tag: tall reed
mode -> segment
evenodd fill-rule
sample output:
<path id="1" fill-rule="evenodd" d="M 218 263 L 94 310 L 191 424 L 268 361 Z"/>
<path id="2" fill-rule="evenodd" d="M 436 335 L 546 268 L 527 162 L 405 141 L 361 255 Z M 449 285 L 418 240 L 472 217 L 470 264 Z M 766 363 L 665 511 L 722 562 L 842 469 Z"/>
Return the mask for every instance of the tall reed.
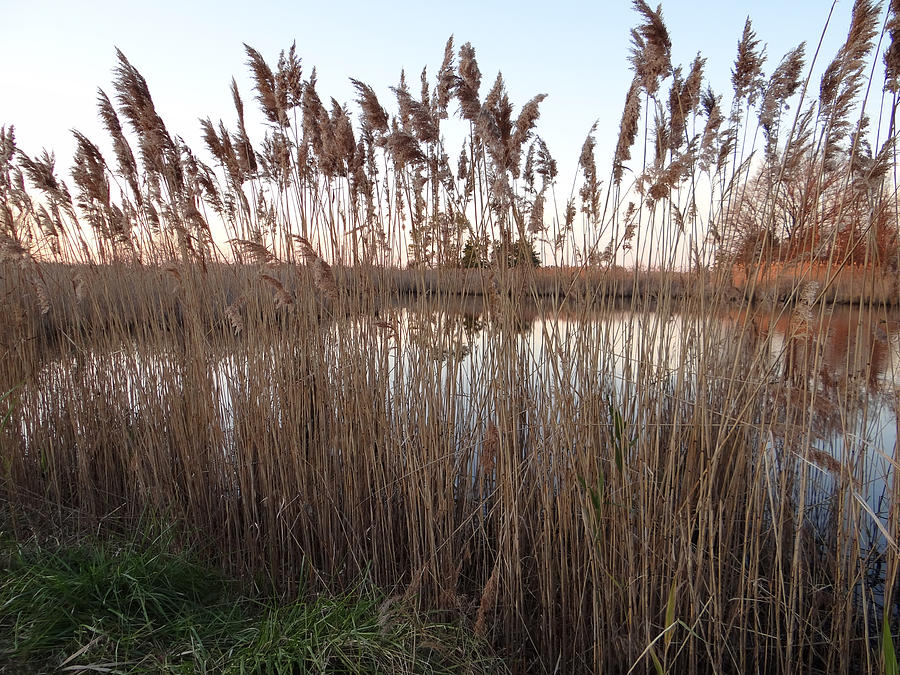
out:
<path id="1" fill-rule="evenodd" d="M 536 130 L 542 94 L 515 110 L 500 76 L 486 92 L 473 46 L 448 42 L 434 77 L 423 71 L 417 94 L 404 74 L 392 89 L 397 109 L 389 114 L 370 85 L 354 80 L 360 111 L 355 127 L 347 105 L 322 101 L 314 69 L 307 75 L 293 46 L 273 66 L 248 45 L 247 58 L 266 125 L 259 143 L 247 127 L 242 92 L 231 82 L 237 126 L 202 121 L 209 165 L 166 128 L 140 72 L 119 52 L 112 98 L 99 92 L 100 115 L 111 137 L 115 167 L 80 133 L 70 192 L 49 154 L 34 159 L 17 150 L 11 126 L 0 134 L 2 239 L 0 392 L 7 392 L 0 443 L 5 520 L 64 514 L 100 527 L 110 519 L 137 520 L 149 511 L 183 525 L 182 536 L 224 567 L 252 578 L 264 574 L 287 593 L 341 591 L 365 575 L 385 589 L 468 622 L 515 663 L 536 672 L 876 672 L 889 658 L 879 641 L 896 634 L 897 522 L 892 448 L 880 448 L 866 423 L 870 407 L 889 405 L 879 371 L 896 330 L 884 306 L 896 302 L 897 228 L 892 121 L 873 144 L 863 106 L 881 6 L 857 0 L 847 41 L 825 71 L 817 101 L 810 101 L 801 44 L 766 77 L 764 52 L 749 20 L 739 42 L 730 106 L 703 84 L 704 58 L 677 68 L 662 11 L 639 0 L 630 61 L 634 71 L 605 188 L 595 157 L 595 128 L 581 149 L 578 183 L 554 214 L 556 164 Z M 890 3 L 886 23 L 888 92 L 895 97 L 897 3 Z M 467 129 L 458 160 L 445 145 L 445 123 L 457 109 Z M 856 329 L 838 321 L 837 300 L 852 302 Z M 646 260 L 653 254 L 654 272 L 619 265 L 627 254 Z M 544 271 L 527 264 L 532 245 L 557 269 Z"/>

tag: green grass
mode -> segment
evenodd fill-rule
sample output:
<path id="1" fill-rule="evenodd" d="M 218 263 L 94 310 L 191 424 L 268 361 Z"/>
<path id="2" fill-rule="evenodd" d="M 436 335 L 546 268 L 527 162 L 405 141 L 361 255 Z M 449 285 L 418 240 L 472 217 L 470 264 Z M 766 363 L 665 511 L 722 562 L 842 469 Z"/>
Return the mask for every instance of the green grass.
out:
<path id="1" fill-rule="evenodd" d="M 427 673 L 496 672 L 503 669 L 497 661 L 486 657 L 481 646 L 458 627 L 430 620 L 365 584 L 349 594 L 289 602 L 246 592 L 238 582 L 228 579 L 184 553 L 172 554 L 162 539 L 143 544 L 83 540 L 73 545 L 52 546 L 4 541 L 0 561 L 0 672 L 46 672 L 57 669 L 68 672 L 169 673 Z"/>

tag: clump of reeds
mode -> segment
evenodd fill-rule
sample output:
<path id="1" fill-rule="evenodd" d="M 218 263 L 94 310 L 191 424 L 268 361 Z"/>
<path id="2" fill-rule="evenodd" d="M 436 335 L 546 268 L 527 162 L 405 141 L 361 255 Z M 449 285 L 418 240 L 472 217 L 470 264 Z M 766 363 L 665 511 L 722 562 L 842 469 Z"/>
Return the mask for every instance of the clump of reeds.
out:
<path id="1" fill-rule="evenodd" d="M 218 565 L 251 578 L 266 577 L 287 593 L 340 592 L 366 577 L 426 609 L 450 613 L 517 661 L 550 671 L 843 672 L 890 662 L 877 637 L 897 633 L 892 609 L 898 558 L 895 477 L 885 478 L 884 513 L 875 514 L 862 492 L 871 481 L 871 450 L 850 422 L 874 393 L 889 334 L 856 333 L 843 352 L 833 340 L 848 327 L 828 320 L 833 303 L 868 298 L 870 315 L 898 298 L 890 274 L 898 259 L 891 124 L 872 146 L 862 95 L 877 33 L 878 5 L 856 0 L 848 40 L 827 68 L 816 100 L 805 100 L 804 45 L 791 50 L 767 77 L 765 51 L 749 20 L 738 43 L 730 103 L 703 83 L 707 62 L 699 55 L 684 67 L 672 63 L 672 40 L 661 11 L 638 0 L 630 63 L 634 69 L 607 181 L 598 170 L 596 127 L 589 130 L 578 159 L 578 179 L 555 213 L 558 166 L 537 131 L 542 94 L 516 109 L 499 74 L 485 92 L 474 47 L 446 42 L 439 68 L 391 87 L 394 108 L 370 85 L 353 79 L 360 113 L 326 96 L 292 46 L 273 63 L 246 46 L 257 101 L 267 122 L 260 138 L 247 125 L 243 96 L 232 80 L 235 122 L 201 121 L 209 165 L 167 129 L 140 72 L 119 52 L 111 97 L 100 91 L 97 105 L 116 160 L 79 132 L 70 192 L 48 152 L 33 158 L 18 151 L 11 126 L 0 129 L 0 311 L 9 318 L 0 332 L 0 494 L 5 509 L 71 510 L 87 524 L 151 513 L 187 524 L 201 549 Z M 887 18 L 886 91 L 896 98 L 897 2 Z M 455 113 L 467 124 L 460 146 L 447 150 L 445 121 Z M 838 455 L 821 449 L 836 433 L 845 439 Z M 556 263 L 537 269 L 531 251 Z"/>

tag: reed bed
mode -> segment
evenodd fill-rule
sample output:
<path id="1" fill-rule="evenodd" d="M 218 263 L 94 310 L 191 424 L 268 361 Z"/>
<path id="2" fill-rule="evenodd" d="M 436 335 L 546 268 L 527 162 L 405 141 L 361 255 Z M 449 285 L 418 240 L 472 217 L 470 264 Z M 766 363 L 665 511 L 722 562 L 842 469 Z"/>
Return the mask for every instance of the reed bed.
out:
<path id="1" fill-rule="evenodd" d="M 884 107 L 896 111 L 898 10 L 856 1 L 848 40 L 825 71 L 817 100 L 799 99 L 793 121 L 784 110 L 810 87 L 801 45 L 765 76 L 763 51 L 749 21 L 739 44 L 730 114 L 703 84 L 703 58 L 683 70 L 670 62 L 671 41 L 660 10 L 635 0 L 634 71 L 607 185 L 598 178 L 592 129 L 581 153 L 578 185 L 560 215 L 550 213 L 557 166 L 536 131 L 541 94 L 514 112 L 501 77 L 484 96 L 474 48 L 448 42 L 433 84 L 423 72 L 421 94 L 414 96 L 405 78 L 394 88 L 398 111 L 389 115 L 370 86 L 354 80 L 361 112 L 355 128 L 344 105 L 325 107 L 293 48 L 281 54 L 275 70 L 250 46 L 246 51 L 267 129 L 258 144 L 245 125 L 242 96 L 233 82 L 237 130 L 206 120 L 203 126 L 213 168 L 167 131 L 138 70 L 119 53 L 113 99 L 100 91 L 99 110 L 112 142 L 115 166 L 79 134 L 74 200 L 48 154 L 34 159 L 16 149 L 12 129 L 3 130 L 1 311 L 8 318 L 0 332 L 2 498 L 5 528 L 72 522 L 99 530 L 152 517 L 177 524 L 178 541 L 234 575 L 267 580 L 285 594 L 341 594 L 364 578 L 402 600 L 470 627 L 499 650 L 512 670 L 530 672 L 879 672 L 896 668 L 898 528 L 896 462 L 896 394 L 889 364 L 896 349 L 897 208 L 892 175 L 894 128 L 868 133 L 864 92 L 879 30 L 887 47 Z M 455 109 L 468 127 L 459 161 L 451 168 L 441 124 Z M 654 271 L 619 266 L 624 252 L 660 251 Z M 641 167 L 630 163 L 639 136 L 648 138 Z M 110 178 L 119 182 L 122 199 L 110 198 Z M 834 319 L 849 304 L 852 320 Z"/>
<path id="2" fill-rule="evenodd" d="M 570 309 L 497 297 L 466 309 L 434 298 L 382 306 L 378 315 L 327 307 L 278 306 L 274 297 L 257 298 L 240 307 L 241 331 L 226 317 L 188 311 L 192 297 L 209 299 L 209 278 L 182 276 L 177 297 L 161 302 L 147 272 L 120 280 L 141 312 L 137 318 L 92 324 L 106 312 L 102 293 L 75 305 L 65 325 L 50 312 L 23 326 L 3 372 L 9 413 L 3 433 L 5 502 L 12 513 L 75 513 L 81 524 L 138 521 L 149 511 L 183 527 L 182 539 L 234 573 L 268 578 L 284 592 L 341 592 L 366 575 L 383 588 L 452 614 L 524 664 L 564 664 L 575 670 L 624 669 L 656 657 L 668 670 L 849 670 L 863 658 L 878 659 L 874 608 L 892 607 L 890 577 L 883 576 L 894 557 L 892 506 L 872 517 L 859 500 L 872 480 L 867 439 L 846 442 L 836 455 L 820 448 L 831 433 L 849 433 L 861 402 L 849 376 L 827 395 L 813 386 L 824 343 L 794 316 L 785 332 L 793 342 L 777 378 L 765 357 L 777 336 L 761 322 L 778 314 L 769 307 L 730 326 L 674 304 Z M 871 353 L 861 346 L 852 373 L 869 373 Z M 892 530 L 872 539 L 876 519 Z M 819 506 L 816 512 L 803 501 L 811 489 Z M 647 337 L 648 324 L 666 338 Z M 666 330 L 673 316 L 680 330 Z"/>

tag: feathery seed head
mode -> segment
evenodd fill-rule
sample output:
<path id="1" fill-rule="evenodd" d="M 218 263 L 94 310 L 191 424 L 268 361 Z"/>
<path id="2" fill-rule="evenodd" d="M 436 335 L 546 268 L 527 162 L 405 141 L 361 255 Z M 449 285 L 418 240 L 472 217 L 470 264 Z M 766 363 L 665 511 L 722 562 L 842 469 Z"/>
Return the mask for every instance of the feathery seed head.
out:
<path id="1" fill-rule="evenodd" d="M 752 27 L 752 21 L 747 17 L 741 39 L 738 44 L 738 50 L 732 75 L 732 81 L 736 102 L 746 98 L 749 104 L 753 105 L 763 85 L 762 72 L 762 67 L 766 59 L 765 50 L 760 48 L 760 41 Z"/>
<path id="2" fill-rule="evenodd" d="M 658 90 L 660 79 L 666 77 L 671 70 L 671 41 L 662 16 L 661 5 L 653 11 L 644 0 L 634 0 L 633 7 L 643 18 L 643 23 L 632 31 L 632 47 L 630 59 L 637 78 L 648 95 L 653 96 Z"/>

